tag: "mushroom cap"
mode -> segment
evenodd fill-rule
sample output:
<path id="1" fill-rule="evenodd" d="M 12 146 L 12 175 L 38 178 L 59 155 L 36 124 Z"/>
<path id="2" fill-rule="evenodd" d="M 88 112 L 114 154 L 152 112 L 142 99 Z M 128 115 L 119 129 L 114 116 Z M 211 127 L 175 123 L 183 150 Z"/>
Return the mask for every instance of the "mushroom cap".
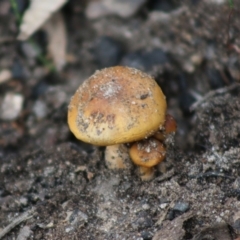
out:
<path id="1" fill-rule="evenodd" d="M 152 77 L 139 70 L 132 68 L 120 66 L 116 66 L 97 71 L 80 86 L 71 100 L 68 109 L 68 122 L 70 129 L 77 138 L 85 142 L 100 146 L 105 146 L 136 141 L 152 135 L 165 122 L 166 104 L 166 99 L 161 89 Z"/>
<path id="2" fill-rule="evenodd" d="M 165 122 L 162 128 L 160 128 L 155 134 L 154 132 L 154 137 L 159 140 L 161 141 L 165 141 L 169 136 L 170 135 L 174 135 L 177 129 L 177 124 L 175 120 L 170 114 L 166 114 L 165 118 Z"/>
<path id="3" fill-rule="evenodd" d="M 177 129 L 177 124 L 174 118 L 170 114 L 166 114 L 166 118 L 164 126 L 165 128 L 165 132 L 166 134 L 175 133 Z"/>
<path id="4" fill-rule="evenodd" d="M 155 138 L 151 137 L 151 138 L 139 141 L 133 144 L 130 149 L 129 153 L 132 160 L 136 165 L 144 167 L 151 167 L 155 166 L 161 162 L 165 159 L 166 151 L 166 150 L 163 144 Z"/>

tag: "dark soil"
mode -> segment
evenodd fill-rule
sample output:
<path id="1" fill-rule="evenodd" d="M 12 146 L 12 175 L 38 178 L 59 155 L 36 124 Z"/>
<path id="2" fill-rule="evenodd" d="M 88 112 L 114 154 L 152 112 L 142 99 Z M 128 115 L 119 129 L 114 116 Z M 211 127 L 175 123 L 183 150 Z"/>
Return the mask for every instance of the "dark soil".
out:
<path id="1" fill-rule="evenodd" d="M 165 240 L 190 239 L 194 240 L 213 239 L 221 240 L 240 239 L 240 63 L 240 2 L 236 0 L 232 9 L 227 1 L 148 1 L 131 17 L 124 19 L 115 15 L 102 17 L 96 20 L 89 20 L 84 14 L 87 3 L 79 1 L 71 1 L 61 10 L 64 15 L 68 33 L 68 53 L 71 58 L 64 69 L 58 72 L 52 72 L 36 57 L 30 57 L 24 49 L 27 43 L 15 41 L 18 31 L 16 20 L 8 0 L 1 0 L 0 5 L 0 70 L 10 69 L 14 76 L 8 81 L 0 84 L 0 106 L 7 93 L 19 94 L 25 99 L 20 114 L 12 120 L 0 119 L 0 238 L 5 239 L 124 239 Z M 107 168 L 104 161 L 104 150 L 78 141 L 70 132 L 66 120 L 68 103 L 79 85 L 98 69 L 112 65 L 126 65 L 138 68 L 154 76 L 166 95 L 168 103 L 168 112 L 174 116 L 178 124 L 178 130 L 175 137 L 175 144 L 168 149 L 168 154 L 164 164 L 157 168 L 156 177 L 150 182 L 141 182 L 135 169 L 114 171 Z M 45 52 L 47 37 L 43 31 L 39 31 L 32 37 Z M 167 2 L 162 5 L 155 2 Z"/>

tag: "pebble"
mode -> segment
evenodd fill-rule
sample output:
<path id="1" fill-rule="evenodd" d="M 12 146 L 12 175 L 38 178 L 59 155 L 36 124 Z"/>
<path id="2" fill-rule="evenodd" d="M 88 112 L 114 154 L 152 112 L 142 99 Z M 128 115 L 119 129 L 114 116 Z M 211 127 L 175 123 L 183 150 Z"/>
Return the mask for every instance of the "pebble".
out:
<path id="1" fill-rule="evenodd" d="M 231 225 L 236 233 L 240 234 L 240 213 L 239 211 L 235 211 L 235 212 L 232 217 L 231 221 L 232 223 Z"/>
<path id="2" fill-rule="evenodd" d="M 152 220 L 146 211 L 141 211 L 143 212 L 139 212 L 138 215 L 137 220 L 132 223 L 132 227 L 135 229 L 139 229 L 142 228 L 142 229 L 151 227 L 153 224 Z"/>
<path id="3" fill-rule="evenodd" d="M 240 232 L 240 219 L 238 219 L 235 221 L 234 222 L 232 226 L 236 232 L 237 231 Z"/>
<path id="4" fill-rule="evenodd" d="M 233 183 L 232 185 L 233 189 L 238 190 L 240 190 L 240 177 L 237 177 Z"/>
<path id="5" fill-rule="evenodd" d="M 49 88 L 49 84 L 44 81 L 40 81 L 34 86 L 33 86 L 32 90 L 31 97 L 35 99 L 38 98 L 44 94 L 45 94 L 45 93 L 48 89 Z"/>
<path id="6" fill-rule="evenodd" d="M 207 2 L 210 4 L 216 4 L 220 5 L 226 3 L 226 0 L 208 0 Z"/>
<path id="7" fill-rule="evenodd" d="M 13 120 L 17 118 L 22 110 L 24 98 L 21 94 L 17 93 L 13 93 L 9 92 L 4 97 L 1 106 L 0 118 L 3 120 Z"/>
<path id="8" fill-rule="evenodd" d="M 22 228 L 21 229 L 17 237 L 17 240 L 25 240 L 29 239 L 30 235 L 31 237 L 32 232 L 29 226 L 25 226 Z"/>
<path id="9" fill-rule="evenodd" d="M 177 211 L 184 213 L 184 212 L 188 211 L 190 206 L 189 207 L 189 203 L 183 202 L 179 202 L 181 201 L 177 202 L 174 206 L 172 210 Z"/>
<path id="10" fill-rule="evenodd" d="M 212 68 L 207 68 L 206 71 L 207 77 L 208 75 L 209 83 L 212 89 L 217 89 L 223 87 L 225 84 L 220 72 L 216 69 Z"/>
<path id="11" fill-rule="evenodd" d="M 142 205 L 142 207 L 145 211 L 146 210 L 150 209 L 150 205 L 145 203 L 145 204 Z"/>
<path id="12" fill-rule="evenodd" d="M 143 57 L 142 56 L 141 52 L 132 52 L 134 53 L 130 53 L 124 56 L 123 59 L 122 59 L 120 64 L 124 66 L 132 67 L 143 71 L 145 70 L 145 61 Z"/>
<path id="13" fill-rule="evenodd" d="M 19 202 L 20 202 L 22 206 L 27 206 L 28 204 L 28 199 L 26 197 L 22 196 L 19 200 Z"/>
<path id="14" fill-rule="evenodd" d="M 99 67 L 100 68 L 110 67 L 118 64 L 121 58 L 123 51 L 121 44 L 114 39 L 110 37 L 106 36 L 102 36 L 96 40 L 93 50 L 95 60 Z"/>
<path id="15" fill-rule="evenodd" d="M 165 0 L 152 0 L 149 5 L 150 9 L 150 10 L 157 11 L 169 12 L 173 10 L 177 7 L 175 3 L 173 1 Z"/>
<path id="16" fill-rule="evenodd" d="M 80 221 L 82 221 L 87 222 L 88 220 L 88 216 L 83 212 L 78 209 L 74 209 L 74 211 L 70 214 L 69 219 L 68 219 L 71 224 L 74 225 Z"/>
<path id="17" fill-rule="evenodd" d="M 20 46 L 20 48 L 24 55 L 28 58 L 32 59 L 37 58 L 37 57 L 40 53 L 40 49 L 35 46 L 32 44 L 28 42 L 22 42 Z"/>
<path id="18" fill-rule="evenodd" d="M 87 18 L 92 19 L 96 19 L 104 16 L 111 15 L 116 15 L 123 18 L 128 18 L 134 15 L 139 9 L 146 1 L 147 0 L 133 0 L 129 1 L 123 0 L 125 1 L 113 0 L 100 0 L 98 1 L 90 1 L 86 9 L 86 14 Z"/>
<path id="19" fill-rule="evenodd" d="M 33 112 L 37 118 L 37 119 L 41 120 L 39 119 L 42 119 L 47 116 L 48 112 L 48 107 L 47 109 L 46 103 L 40 100 L 37 100 L 33 106 Z"/>
<path id="20" fill-rule="evenodd" d="M 195 101 L 196 101 L 194 97 L 191 95 L 189 91 L 185 91 L 187 92 L 182 92 L 179 96 L 179 104 L 180 108 L 185 116 L 188 116 L 192 114 L 191 110 L 190 109 L 190 108 Z"/>
<path id="21" fill-rule="evenodd" d="M 68 227 L 67 226 L 65 230 L 67 233 L 74 230 L 77 227 L 83 226 L 88 220 L 88 215 L 78 209 L 74 209 L 73 211 L 68 211 L 67 214 L 67 218 L 65 220 L 67 223 L 68 221 L 70 225 Z"/>
<path id="22" fill-rule="evenodd" d="M 168 205 L 168 203 L 162 203 L 161 205 L 160 203 L 160 208 L 163 209 L 165 209 Z"/>
<path id="23" fill-rule="evenodd" d="M 142 239 L 145 240 L 151 240 L 153 236 L 150 232 L 146 231 L 143 231 L 141 234 Z"/>
<path id="24" fill-rule="evenodd" d="M 121 65 L 126 66 L 132 67 L 145 71 L 150 71 L 156 66 L 163 65 L 167 63 L 168 62 L 168 58 L 167 54 L 161 49 L 159 48 L 155 48 L 149 51 L 139 50 L 125 55 L 121 61 Z"/>
<path id="25" fill-rule="evenodd" d="M 150 51 L 145 52 L 145 54 L 143 54 L 143 57 L 145 57 L 146 63 L 146 70 L 151 70 L 154 66 L 159 65 L 163 65 L 167 63 L 168 62 L 168 58 L 167 54 L 161 49 L 159 48 L 155 48 Z"/>
<path id="26" fill-rule="evenodd" d="M 11 69 L 12 73 L 12 77 L 18 79 L 25 79 L 26 77 L 26 72 L 25 72 L 23 64 L 17 59 L 16 58 L 13 62 L 12 68 Z"/>
<path id="27" fill-rule="evenodd" d="M 12 78 L 12 74 L 10 70 L 6 69 L 2 69 L 4 70 L 0 71 L 0 84 L 6 82 Z"/>
<path id="28" fill-rule="evenodd" d="M 191 105 L 197 100 L 191 95 L 189 90 L 188 87 L 188 82 L 185 75 L 182 74 L 178 76 L 178 81 L 179 93 L 179 105 L 183 113 L 183 114 L 187 116 L 192 114 L 192 112 L 190 110 Z"/>

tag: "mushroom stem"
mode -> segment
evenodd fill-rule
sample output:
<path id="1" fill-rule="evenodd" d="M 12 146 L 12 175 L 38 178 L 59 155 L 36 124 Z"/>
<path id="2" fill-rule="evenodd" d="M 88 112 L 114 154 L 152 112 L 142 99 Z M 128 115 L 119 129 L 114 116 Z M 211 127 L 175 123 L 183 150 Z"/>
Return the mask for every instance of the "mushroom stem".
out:
<path id="1" fill-rule="evenodd" d="M 134 143 L 131 147 L 129 153 L 132 160 L 136 165 L 140 166 L 139 169 L 139 173 L 142 180 L 147 181 L 145 180 L 150 180 L 153 178 L 154 174 L 154 169 L 153 167 L 160 163 L 160 162 L 164 160 L 166 152 L 165 148 L 161 142 L 156 139 L 152 137 L 149 138 L 141 141 L 139 141 Z"/>
<path id="2" fill-rule="evenodd" d="M 125 145 L 121 144 L 117 144 L 115 145 L 107 146 L 105 152 L 105 160 L 106 164 L 109 169 L 129 169 L 132 167 L 132 163 L 130 159 L 129 153 L 129 150 Z"/>
<path id="3" fill-rule="evenodd" d="M 141 179 L 141 180 L 145 181 L 149 181 L 153 179 L 155 174 L 154 167 L 147 167 L 139 166 L 138 168 L 138 172 L 139 176 Z"/>

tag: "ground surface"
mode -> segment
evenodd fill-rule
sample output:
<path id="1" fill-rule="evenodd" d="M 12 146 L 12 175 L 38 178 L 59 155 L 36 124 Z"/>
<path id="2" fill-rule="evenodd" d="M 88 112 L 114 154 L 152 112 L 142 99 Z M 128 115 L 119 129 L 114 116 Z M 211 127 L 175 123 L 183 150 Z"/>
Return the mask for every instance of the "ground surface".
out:
<path id="1" fill-rule="evenodd" d="M 67 34 L 69 60 L 65 68 L 53 74 L 32 54 L 28 43 L 15 41 L 18 29 L 8 1 L 2 0 L 0 4 L 0 70 L 10 69 L 14 77 L 0 84 L 1 119 L 0 124 L 0 238 L 7 239 L 163 239 L 171 240 L 184 239 L 200 240 L 207 239 L 227 240 L 240 238 L 240 88 L 238 84 L 240 80 L 240 1 L 234 1 L 234 11 L 227 1 L 151 1 L 145 3 L 129 17 L 123 18 L 114 14 L 93 20 L 85 16 L 87 4 L 82 4 L 78 1 L 70 1 L 63 10 L 68 36 Z M 160 166 L 156 178 L 149 182 L 140 181 L 135 170 L 115 171 L 108 170 L 104 162 L 103 150 L 77 141 L 69 131 L 66 120 L 68 104 L 71 96 L 82 81 L 92 74 L 95 70 L 113 64 L 121 64 L 137 67 L 153 75 L 162 87 L 168 101 L 168 111 L 176 118 L 178 125 L 175 145 L 169 149 L 164 168 Z M 14 107 L 7 107 L 12 120 L 7 120 L 8 114 L 3 108 L 3 101 L 10 92 L 24 100 L 18 115 L 14 116 Z M 47 39 L 43 31 L 32 38 L 44 49 Z"/>

